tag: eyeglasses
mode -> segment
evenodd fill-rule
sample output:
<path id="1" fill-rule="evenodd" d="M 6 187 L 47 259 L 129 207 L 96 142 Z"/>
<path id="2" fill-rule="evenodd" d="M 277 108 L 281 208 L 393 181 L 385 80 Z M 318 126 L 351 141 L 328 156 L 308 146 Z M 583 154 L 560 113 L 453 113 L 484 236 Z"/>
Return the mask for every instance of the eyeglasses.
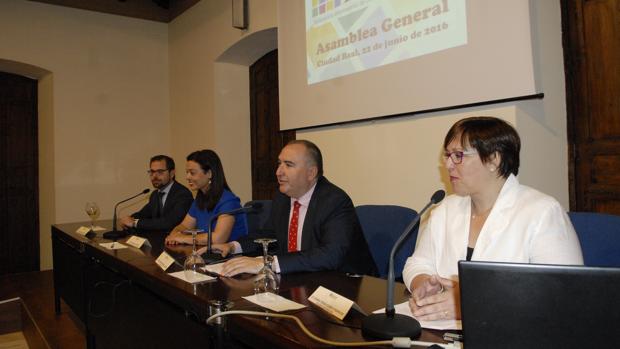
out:
<path id="1" fill-rule="evenodd" d="M 473 150 L 469 150 L 471 151 L 462 151 L 444 152 L 444 158 L 446 161 L 449 157 L 450 158 L 454 164 L 458 164 L 462 163 L 463 157 L 466 156 L 473 155 L 477 153 L 477 151 Z"/>
<path id="2" fill-rule="evenodd" d="M 170 171 L 167 169 L 160 169 L 156 170 L 147 170 L 148 175 L 152 175 L 156 174 L 161 175 L 165 173 L 166 171 Z"/>

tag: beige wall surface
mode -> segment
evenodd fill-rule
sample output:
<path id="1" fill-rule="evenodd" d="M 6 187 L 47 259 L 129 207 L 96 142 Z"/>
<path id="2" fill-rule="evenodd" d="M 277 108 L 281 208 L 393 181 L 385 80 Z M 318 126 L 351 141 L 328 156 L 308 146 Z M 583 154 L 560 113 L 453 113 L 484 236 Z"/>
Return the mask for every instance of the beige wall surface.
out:
<path id="1" fill-rule="evenodd" d="M 461 118 L 478 115 L 493 115 L 503 118 L 514 125 L 515 113 L 515 106 L 506 105 L 494 108 L 461 110 L 450 113 L 440 113 L 397 119 L 371 122 L 344 127 L 322 129 L 297 133 L 299 138 L 310 139 L 322 148 L 325 166 L 325 175 L 333 182 L 338 184 L 350 194 L 355 205 L 370 204 L 390 204 L 406 206 L 418 210 L 426 204 L 436 189 L 450 189 L 449 180 L 443 166 L 442 155 L 443 151 L 442 147 L 445 134 L 452 124 Z"/>
<path id="2" fill-rule="evenodd" d="M 171 153 L 177 162 L 180 179 L 184 184 L 184 158 L 189 152 L 204 148 L 215 149 L 222 158 L 230 185 L 243 201 L 251 200 L 248 76 L 249 65 L 274 47 L 277 23 L 276 0 L 249 0 L 249 30 L 234 29 L 231 25 L 231 2 L 223 0 L 201 1 L 168 25 L 17 0 L 0 2 L 0 33 L 11 33 L 0 37 L 0 70 L 2 59 L 33 65 L 50 72 L 38 85 L 44 99 L 40 104 L 40 138 L 47 148 L 41 150 L 41 208 L 47 216 L 42 224 L 42 267 L 50 267 L 49 222 L 84 221 L 83 205 L 88 200 L 99 201 L 103 218 L 110 218 L 113 202 L 149 186 L 145 173 L 148 157 L 155 153 Z M 436 188 L 449 189 L 441 163 L 441 143 L 449 126 L 459 118 L 475 115 L 497 115 L 515 125 L 523 140 L 520 181 L 556 197 L 566 208 L 568 203 L 566 119 L 559 1 L 533 2 L 533 36 L 537 83 L 545 94 L 545 99 L 501 104 L 309 130 L 298 133 L 298 137 L 315 141 L 324 152 L 326 175 L 349 192 L 355 204 L 396 204 L 420 209 Z"/>
<path id="3" fill-rule="evenodd" d="M 397 204 L 419 209 L 424 205 L 436 188 L 450 189 L 440 159 L 442 140 L 449 127 L 460 118 L 476 115 L 494 115 L 505 119 L 513 124 L 521 135 L 523 144 L 520 177 L 521 182 L 543 191 L 557 198 L 563 206 L 568 207 L 568 184 L 565 100 L 561 40 L 560 7 L 558 1 L 532 2 L 532 28 L 534 57 L 537 83 L 545 94 L 545 99 L 500 104 L 428 114 L 422 114 L 381 121 L 359 123 L 351 125 L 321 128 L 298 132 L 297 138 L 306 138 L 316 142 L 324 153 L 326 174 L 331 180 L 347 190 L 356 204 Z M 266 11 L 272 2 L 250 1 L 250 29 L 247 33 L 230 28 L 230 5 L 218 1 L 206 3 L 202 2 L 172 23 L 170 31 L 171 65 L 172 144 L 175 155 L 181 156 L 198 147 L 214 147 L 223 156 L 228 176 L 236 179 L 230 183 L 243 200 L 250 200 L 251 182 L 248 162 L 250 152 L 248 140 L 249 114 L 247 98 L 247 78 L 243 76 L 247 67 L 213 67 L 213 62 L 219 53 L 235 45 L 250 33 L 275 25 L 274 12 Z"/>
<path id="4" fill-rule="evenodd" d="M 451 125 L 460 118 L 477 115 L 490 115 L 503 118 L 515 126 L 522 139 L 521 163 L 519 181 L 555 197 L 568 210 L 568 171 L 564 74 L 561 39 L 560 1 L 532 2 L 533 10 L 532 28 L 537 82 L 545 95 L 544 99 L 527 101 L 429 114 L 424 114 L 392 120 L 299 132 L 297 137 L 315 141 L 324 151 L 326 176 L 347 189 L 356 205 L 374 203 L 404 205 L 418 210 L 426 204 L 435 189 L 443 188 L 450 192 L 450 187 L 440 162 L 441 148 L 444 136 Z"/>
<path id="5" fill-rule="evenodd" d="M 249 25 L 247 30 L 234 29 L 231 24 L 231 1 L 212 1 L 201 1 L 173 21 L 169 26 L 170 46 L 170 72 L 171 136 L 172 152 L 176 158 L 182 159 L 194 150 L 210 148 L 216 151 L 221 157 L 229 185 L 244 203 L 251 199 L 249 94 L 249 66 L 258 58 L 271 50 L 259 33 L 276 26 L 276 0 L 248 1 Z M 253 39 L 263 47 L 252 47 L 252 43 L 243 43 Z M 244 49 L 234 50 L 235 46 L 244 44 Z M 179 169 L 185 166 L 180 161 Z"/>
<path id="6" fill-rule="evenodd" d="M 41 249 L 41 267 L 48 270 L 51 266 L 50 223 L 88 220 L 83 208 L 86 201 L 96 201 L 101 209 L 101 218 L 111 218 L 114 203 L 150 185 L 146 172 L 149 157 L 156 153 L 168 153 L 170 149 L 169 89 L 168 68 L 168 42 L 167 25 L 158 23 L 32 2 L 15 0 L 0 2 L 0 61 L 14 63 L 0 65 L 3 71 L 24 73 L 19 67 L 39 67 L 31 76 L 39 80 L 40 195 Z M 48 71 L 48 75 L 36 75 L 39 70 Z"/>

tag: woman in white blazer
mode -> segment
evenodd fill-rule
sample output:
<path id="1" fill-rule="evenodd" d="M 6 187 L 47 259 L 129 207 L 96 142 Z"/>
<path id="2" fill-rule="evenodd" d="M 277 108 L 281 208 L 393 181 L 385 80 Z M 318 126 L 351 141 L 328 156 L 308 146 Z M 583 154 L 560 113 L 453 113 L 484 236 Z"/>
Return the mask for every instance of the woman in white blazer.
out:
<path id="1" fill-rule="evenodd" d="M 403 273 L 403 279 L 413 294 L 409 304 L 415 317 L 421 320 L 460 319 L 458 276 L 458 260 L 476 260 L 528 263 L 565 264 L 584 264 L 577 236 L 563 208 L 555 199 L 536 190 L 520 184 L 517 179 L 519 164 L 520 139 L 515 129 L 503 120 L 492 117 L 473 117 L 460 120 L 451 127 L 444 140 L 445 164 L 454 194 L 448 197 L 433 210 L 425 228 L 421 234 L 414 253 L 407 261 Z"/>

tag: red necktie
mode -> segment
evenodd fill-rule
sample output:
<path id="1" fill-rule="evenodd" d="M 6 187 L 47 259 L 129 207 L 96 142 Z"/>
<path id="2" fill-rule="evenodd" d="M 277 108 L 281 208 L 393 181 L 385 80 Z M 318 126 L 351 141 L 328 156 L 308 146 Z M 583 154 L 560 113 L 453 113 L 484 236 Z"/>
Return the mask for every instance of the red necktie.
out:
<path id="1" fill-rule="evenodd" d="M 288 238 L 288 251 L 293 252 L 297 251 L 297 237 L 299 218 L 299 209 L 301 205 L 298 201 L 295 201 L 293 206 L 293 212 L 290 223 L 289 227 Z"/>

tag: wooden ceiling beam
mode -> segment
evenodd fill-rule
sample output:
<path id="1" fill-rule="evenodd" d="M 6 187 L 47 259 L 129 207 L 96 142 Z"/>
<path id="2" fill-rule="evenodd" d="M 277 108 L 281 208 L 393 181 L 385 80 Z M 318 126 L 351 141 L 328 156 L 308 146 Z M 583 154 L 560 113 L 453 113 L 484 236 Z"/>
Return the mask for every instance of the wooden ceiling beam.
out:
<path id="1" fill-rule="evenodd" d="M 82 0 L 28 0 L 32 1 L 93 11 L 131 17 L 167 23 L 201 0 L 90 0 L 86 1 Z"/>

